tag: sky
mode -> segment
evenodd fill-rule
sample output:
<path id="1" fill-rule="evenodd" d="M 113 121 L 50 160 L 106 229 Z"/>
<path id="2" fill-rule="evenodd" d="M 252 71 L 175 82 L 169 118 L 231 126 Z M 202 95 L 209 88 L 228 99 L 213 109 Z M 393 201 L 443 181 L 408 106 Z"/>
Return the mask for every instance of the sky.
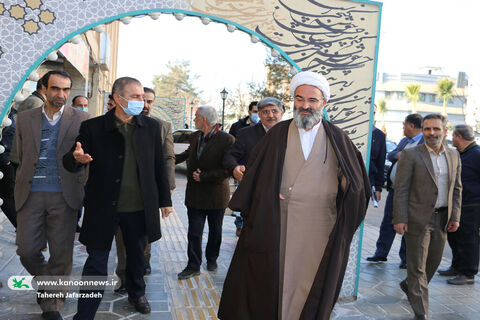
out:
<path id="1" fill-rule="evenodd" d="M 187 17 L 179 22 L 171 15 L 163 14 L 156 22 L 148 17 L 132 19 L 130 25 L 120 25 L 118 76 L 132 76 L 137 78 L 144 84 L 150 87 L 154 75 L 167 71 L 165 66 L 168 61 L 190 60 L 192 73 L 200 76 L 195 85 L 203 91 L 202 97 L 214 105 L 219 105 L 221 101 L 219 92 L 225 87 L 229 92 L 251 81 L 262 83 L 265 79 L 265 70 L 263 64 L 268 48 L 260 43 L 252 44 L 249 35 L 238 30 L 232 33 L 228 32 L 225 25 L 213 22 L 206 26 L 196 17 Z M 480 56 L 478 40 L 480 0 L 384 0 L 382 14 L 378 67 L 378 72 L 407 72 L 426 73 L 430 67 L 439 68 L 436 73 L 457 77 L 459 71 L 467 72 L 470 83 L 476 83 L 476 87 L 472 88 L 472 95 L 480 89 Z"/>

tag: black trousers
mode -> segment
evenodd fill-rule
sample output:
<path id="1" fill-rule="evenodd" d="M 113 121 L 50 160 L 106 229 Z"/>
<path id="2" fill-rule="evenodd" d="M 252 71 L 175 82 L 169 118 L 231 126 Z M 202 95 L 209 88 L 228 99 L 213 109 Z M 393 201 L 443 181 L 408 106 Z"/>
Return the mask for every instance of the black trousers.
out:
<path id="1" fill-rule="evenodd" d="M 208 240 L 206 248 L 206 256 L 207 262 L 215 262 L 219 255 L 220 247 L 222 239 L 222 228 L 224 213 L 225 209 L 213 210 L 206 210 L 190 208 L 187 208 L 188 218 L 189 223 L 188 228 L 188 261 L 187 268 L 193 270 L 200 270 L 200 266 L 202 262 L 202 239 L 205 221 L 207 218 L 209 229 Z"/>
<path id="2" fill-rule="evenodd" d="M 479 238 L 480 210 L 480 206 L 462 206 L 460 224 L 460 226 L 456 232 L 448 232 L 448 242 L 452 250 L 452 267 L 459 272 L 459 273 L 468 277 L 474 277 L 478 272 L 479 262 L 480 236 Z"/>
<path id="3" fill-rule="evenodd" d="M 14 195 L 15 177 L 15 170 L 14 166 L 10 163 L 9 165 L 0 165 L 0 171 L 3 172 L 4 176 L 0 181 L 0 197 L 3 201 L 3 206 L 2 204 L 1 209 L 12 224 L 17 229 L 17 215 L 15 207 Z"/>
<path id="4" fill-rule="evenodd" d="M 126 259 L 125 284 L 129 297 L 138 298 L 145 295 L 145 288 L 144 275 L 145 263 L 144 252 L 147 242 L 144 211 L 139 212 L 125 213 L 118 213 L 114 219 L 115 226 L 114 231 L 119 226 L 122 232 L 126 253 Z M 83 269 L 82 276 L 107 276 L 108 258 L 110 250 L 94 250 L 87 247 L 88 256 Z M 102 298 L 80 298 L 78 301 L 78 308 L 77 313 L 74 317 L 75 320 L 93 320 Z M 99 292 L 103 295 L 104 290 L 80 290 L 81 293 Z M 114 235 L 112 233 L 111 238 L 113 242 Z"/>

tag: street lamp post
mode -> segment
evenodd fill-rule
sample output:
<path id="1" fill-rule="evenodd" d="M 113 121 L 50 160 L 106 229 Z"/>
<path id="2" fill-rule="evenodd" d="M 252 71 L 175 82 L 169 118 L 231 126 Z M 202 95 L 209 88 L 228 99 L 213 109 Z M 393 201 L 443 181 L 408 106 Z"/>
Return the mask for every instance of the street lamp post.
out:
<path id="1" fill-rule="evenodd" d="M 227 97 L 228 93 L 225 89 L 225 87 L 220 93 L 221 97 L 223 101 L 222 114 L 222 130 L 226 130 L 224 128 L 224 113 L 225 105 L 225 101 Z"/>
<path id="2" fill-rule="evenodd" d="M 194 102 L 192 101 L 191 100 L 190 105 L 190 129 L 192 129 L 192 124 L 193 112 Z"/>

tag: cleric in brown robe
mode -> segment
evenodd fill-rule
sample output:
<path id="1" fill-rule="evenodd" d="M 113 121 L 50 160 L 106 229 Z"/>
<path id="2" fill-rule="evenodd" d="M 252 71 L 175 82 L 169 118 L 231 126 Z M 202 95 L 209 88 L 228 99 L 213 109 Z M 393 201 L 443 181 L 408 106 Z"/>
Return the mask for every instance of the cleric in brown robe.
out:
<path id="1" fill-rule="evenodd" d="M 338 297 L 347 265 L 351 240 L 366 212 L 366 200 L 370 195 L 370 185 L 361 154 L 343 131 L 334 125 L 322 119 L 323 109 L 330 96 L 329 84 L 324 77 L 314 72 L 299 72 L 291 81 L 290 92 L 294 99 L 294 119 L 282 122 L 273 127 L 257 145 L 249 158 L 244 178 L 228 206 L 233 210 L 243 212 L 244 224 L 224 285 L 218 315 L 221 320 L 243 319 L 247 320 L 258 319 L 267 320 L 328 319 Z"/>

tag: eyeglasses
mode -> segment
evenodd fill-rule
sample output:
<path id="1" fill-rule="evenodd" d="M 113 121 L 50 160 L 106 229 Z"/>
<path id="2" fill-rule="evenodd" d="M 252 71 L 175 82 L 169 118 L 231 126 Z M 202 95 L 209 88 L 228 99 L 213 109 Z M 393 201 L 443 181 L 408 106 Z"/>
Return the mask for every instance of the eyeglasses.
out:
<path id="1" fill-rule="evenodd" d="M 275 115 L 276 114 L 280 112 L 278 109 L 265 109 L 267 110 L 262 110 L 259 112 L 263 115 L 267 115 L 271 113 Z"/>

